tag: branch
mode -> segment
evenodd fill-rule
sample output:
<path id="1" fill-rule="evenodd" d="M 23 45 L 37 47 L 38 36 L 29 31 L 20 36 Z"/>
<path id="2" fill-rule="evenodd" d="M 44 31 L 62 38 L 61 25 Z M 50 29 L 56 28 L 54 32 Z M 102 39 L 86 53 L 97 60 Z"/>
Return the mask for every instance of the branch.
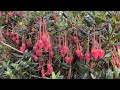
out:
<path id="1" fill-rule="evenodd" d="M 19 50 L 18 50 L 15 48 L 1 41 L 0 42 L 1 43 L 6 46 L 18 52 L 23 54 L 23 52 L 22 52 Z"/>

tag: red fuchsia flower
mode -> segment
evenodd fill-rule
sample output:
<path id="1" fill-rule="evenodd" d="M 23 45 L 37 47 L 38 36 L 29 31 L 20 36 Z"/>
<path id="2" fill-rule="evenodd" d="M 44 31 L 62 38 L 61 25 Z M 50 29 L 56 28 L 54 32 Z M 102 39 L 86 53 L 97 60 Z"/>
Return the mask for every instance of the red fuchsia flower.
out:
<path id="1" fill-rule="evenodd" d="M 39 18 L 37 17 L 34 18 L 36 19 L 34 20 L 39 21 Z"/>
<path id="2" fill-rule="evenodd" d="M 40 61 L 39 64 L 42 65 L 45 63 L 42 61 Z"/>
<path id="3" fill-rule="evenodd" d="M 22 13 L 21 11 L 20 16 L 23 17 L 25 16 L 23 11 Z"/>
<path id="4" fill-rule="evenodd" d="M 20 46 L 20 51 L 23 52 L 25 51 L 25 48 L 21 47 Z"/>
<path id="5" fill-rule="evenodd" d="M 16 41 L 16 37 L 12 37 L 12 41 L 16 42 L 14 41 Z"/>
<path id="6" fill-rule="evenodd" d="M 84 54 L 82 52 L 79 57 L 80 60 L 83 60 L 84 58 Z"/>
<path id="7" fill-rule="evenodd" d="M 20 41 L 18 40 L 17 40 L 15 41 L 18 46 Z"/>
<path id="8" fill-rule="evenodd" d="M 81 61 L 83 58 L 83 53 L 82 52 L 83 50 L 80 44 L 78 46 L 78 41 L 77 44 L 75 52 L 78 58 L 80 58 Z"/>
<path id="9" fill-rule="evenodd" d="M 73 60 L 73 56 L 72 55 L 68 56 L 70 57 L 70 62 L 71 64 Z"/>
<path id="10" fill-rule="evenodd" d="M 39 61 L 38 60 L 38 58 L 35 54 L 33 57 L 35 62 Z"/>
<path id="11" fill-rule="evenodd" d="M 62 50 L 61 49 L 60 53 L 63 58 L 65 55 L 64 51 Z"/>
<path id="12" fill-rule="evenodd" d="M 94 63 L 90 63 L 90 67 L 91 69 L 94 68 L 95 64 Z"/>
<path id="13" fill-rule="evenodd" d="M 41 57 L 42 55 L 42 51 L 41 50 L 37 50 L 36 53 L 37 56 Z"/>
<path id="14" fill-rule="evenodd" d="M 117 50 L 120 49 L 120 45 L 118 45 L 116 46 Z"/>
<path id="15" fill-rule="evenodd" d="M 64 54 L 67 54 L 68 50 L 68 46 L 64 46 L 63 49 Z"/>
<path id="16" fill-rule="evenodd" d="M 37 50 L 37 46 L 34 46 L 33 49 L 35 53 Z"/>
<path id="17" fill-rule="evenodd" d="M 94 36 L 92 42 L 92 47 L 91 54 L 95 61 L 96 60 L 98 59 L 98 53 L 99 55 L 98 50 L 95 46 L 95 28 L 94 30 Z"/>
<path id="18" fill-rule="evenodd" d="M 65 61 L 68 65 L 70 60 L 70 57 L 67 56 L 66 58 L 65 56 Z"/>
<path id="19" fill-rule="evenodd" d="M 4 40 L 3 39 L 2 30 L 0 28 L 0 41 Z"/>
<path id="20" fill-rule="evenodd" d="M 75 44 L 76 43 L 78 39 L 78 37 L 74 36 L 73 35 L 72 40 Z"/>
<path id="21" fill-rule="evenodd" d="M 47 35 L 43 34 L 42 36 L 42 40 L 45 44 L 47 41 Z"/>
<path id="22" fill-rule="evenodd" d="M 37 68 L 37 69 L 40 73 L 42 69 L 42 66 L 39 65 Z"/>
<path id="23" fill-rule="evenodd" d="M 85 59 L 88 64 L 90 62 L 90 58 L 89 47 L 89 40 L 90 32 L 88 32 L 88 41 L 87 46 L 87 50 L 85 54 Z"/>
<path id="24" fill-rule="evenodd" d="M 99 47 L 98 54 L 98 58 L 101 59 L 104 57 L 105 53 L 105 52 L 101 47 L 101 38 L 99 34 Z"/>
<path id="25" fill-rule="evenodd" d="M 51 75 L 52 71 L 53 73 L 53 68 L 51 64 L 48 63 L 47 66 L 47 74 L 50 75 Z"/>
<path id="26" fill-rule="evenodd" d="M 31 41 L 27 41 L 26 44 L 29 48 L 32 44 L 32 42 Z"/>
<path id="27" fill-rule="evenodd" d="M 9 34 L 11 33 L 7 30 L 5 34 L 7 36 L 11 35 Z"/>
<path id="28" fill-rule="evenodd" d="M 47 37 L 45 44 L 50 43 L 50 39 L 48 38 Z"/>
<path id="29" fill-rule="evenodd" d="M 75 52 L 77 56 L 79 59 L 81 52 L 81 50 L 77 50 L 77 48 Z"/>
<path id="30" fill-rule="evenodd" d="M 91 54 L 95 61 L 96 60 L 98 59 L 98 49 L 92 49 L 91 52 Z"/>
<path id="31" fill-rule="evenodd" d="M 68 51 L 67 39 L 66 32 L 65 35 L 65 39 L 64 37 L 65 41 L 64 45 L 65 44 L 64 46 L 63 44 L 63 53 L 66 55 Z"/>
<path id="32" fill-rule="evenodd" d="M 24 43 L 22 43 L 22 46 L 25 50 L 26 48 L 26 44 Z"/>
<path id="33" fill-rule="evenodd" d="M 8 24 L 8 17 L 6 17 L 6 21 L 5 19 L 6 24 Z"/>
<path id="34" fill-rule="evenodd" d="M 104 57 L 105 51 L 102 49 L 100 49 L 98 50 L 99 54 L 98 55 L 99 59 L 102 59 Z"/>
<path id="35" fill-rule="evenodd" d="M 19 39 L 18 33 L 16 36 L 16 39 Z"/>
<path id="36" fill-rule="evenodd" d="M 57 21 L 58 17 L 54 11 L 52 14 L 52 18 L 54 21 L 55 23 Z"/>
<path id="37" fill-rule="evenodd" d="M 89 53 L 85 53 L 85 58 L 86 62 L 88 62 L 89 64 L 90 60 L 90 54 Z"/>
<path id="38" fill-rule="evenodd" d="M 12 36 L 16 34 L 15 33 L 13 30 L 11 33 Z"/>
<path id="39" fill-rule="evenodd" d="M 10 12 L 8 13 L 10 18 L 11 17 L 13 16 L 13 12 Z"/>
<path id="40" fill-rule="evenodd" d="M 24 52 L 26 48 L 26 45 L 24 41 L 24 36 L 22 36 L 22 46 L 20 47 L 20 51 Z"/>
<path id="41" fill-rule="evenodd" d="M 42 67 L 42 71 L 41 69 L 42 77 L 43 78 L 45 78 L 45 73 L 43 65 Z"/>
<path id="42" fill-rule="evenodd" d="M 50 51 L 50 57 L 52 58 L 54 55 L 54 53 L 51 49 Z"/>
<path id="43" fill-rule="evenodd" d="M 0 19 L 2 17 L 2 13 L 0 11 Z"/>
<path id="44" fill-rule="evenodd" d="M 53 47 L 53 46 L 50 42 L 48 45 L 49 50 L 50 49 L 54 48 Z"/>
<path id="45" fill-rule="evenodd" d="M 84 41 L 83 41 L 80 43 L 82 47 L 84 45 Z"/>
<path id="46" fill-rule="evenodd" d="M 60 51 L 62 50 L 62 46 L 60 44 L 58 47 L 59 52 Z"/>
<path id="47" fill-rule="evenodd" d="M 38 40 L 37 43 L 37 44 L 41 50 L 44 46 L 44 44 L 42 40 Z"/>
<path id="48" fill-rule="evenodd" d="M 47 52 L 49 48 L 47 45 L 46 45 L 42 48 Z"/>
<path id="49" fill-rule="evenodd" d="M 26 42 L 26 44 L 29 48 L 32 44 L 32 41 L 30 37 L 29 39 L 30 40 Z"/>
<path id="50" fill-rule="evenodd" d="M 71 64 L 73 60 L 73 56 L 71 56 L 67 57 L 69 56 L 65 57 L 65 61 L 67 64 Z"/>

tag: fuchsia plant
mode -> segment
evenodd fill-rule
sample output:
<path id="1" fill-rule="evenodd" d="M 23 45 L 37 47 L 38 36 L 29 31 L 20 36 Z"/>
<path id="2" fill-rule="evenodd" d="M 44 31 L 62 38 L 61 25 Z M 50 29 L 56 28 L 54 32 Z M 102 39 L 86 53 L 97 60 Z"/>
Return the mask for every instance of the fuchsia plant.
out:
<path id="1" fill-rule="evenodd" d="M 41 17 L 43 18 L 34 17 L 35 20 L 32 21 L 32 26 L 30 22 L 30 25 L 26 23 L 21 27 L 17 24 L 13 23 L 12 22 L 11 19 L 13 19 L 16 14 L 18 13 L 18 16 L 24 18 L 25 15 L 24 12 L 20 12 L 16 11 L 14 12 L 10 11 L 12 12 L 8 12 L 4 19 L 5 24 L 7 24 L 7 29 L 6 27 L 5 34 L 6 38 L 10 38 L 12 42 L 11 42 L 15 48 L 19 48 L 19 51 L 23 52 L 23 55 L 26 49 L 26 53 L 30 55 L 27 56 L 26 54 L 26 57 L 30 57 L 30 59 L 32 54 L 32 56 L 33 62 L 31 62 L 36 64 L 35 68 L 37 68 L 38 72 L 42 78 L 51 77 L 53 71 L 56 73 L 61 70 L 60 75 L 62 75 L 61 72 L 63 73 L 64 71 L 65 78 L 67 74 L 69 79 L 74 76 L 73 72 L 79 74 L 79 69 L 81 69 L 81 67 L 85 67 L 89 69 L 93 69 L 98 61 L 104 59 L 105 51 L 105 49 L 103 49 L 103 41 L 100 33 L 98 34 L 95 33 L 98 32 L 102 32 L 100 31 L 95 30 L 96 26 L 94 26 L 93 31 L 93 36 L 91 33 L 92 31 L 90 30 L 91 31 L 84 30 L 88 36 L 87 38 L 83 36 L 82 35 L 81 31 L 79 29 L 80 27 L 75 25 L 75 23 L 73 23 L 73 27 L 71 24 L 70 29 L 62 31 L 61 32 L 61 28 L 56 27 L 56 30 L 55 28 L 57 35 L 59 36 L 56 36 L 50 32 L 48 31 L 52 28 L 49 29 L 49 26 L 50 27 L 54 28 L 48 24 L 48 27 L 46 22 L 47 20 L 47 18 Z M 117 55 L 116 48 L 114 48 L 114 53 L 111 51 L 112 60 L 112 64 L 118 66 L 116 67 L 120 67 L 120 64 L 118 60 L 119 59 Z M 52 20 L 54 20 L 54 25 L 57 26 L 57 23 L 59 24 L 59 21 L 57 22 L 58 18 L 57 14 L 54 11 L 52 14 Z M 23 36 L 23 34 L 21 34 L 23 28 L 27 29 Z M 0 17 L 1 17 L 5 14 L 0 12 Z M 11 23 L 12 25 L 12 30 L 10 26 L 9 28 L 9 22 L 11 27 Z M 24 23 L 24 19 L 22 19 L 23 24 Z M 16 29 L 17 27 L 21 29 L 18 31 L 19 29 Z M 57 31 L 59 28 L 59 32 L 57 33 Z M 91 45 L 91 40 L 92 42 L 92 48 Z M 86 76 L 88 73 L 89 72 L 86 72 Z M 70 27 L 66 27 L 65 29 L 68 28 Z M 117 48 L 120 48 L 118 45 Z M 64 68 L 62 66 L 63 64 Z M 68 71 L 68 72 L 65 71 L 69 70 Z M 76 76 L 75 76 L 76 78 L 78 77 Z M 57 38 L 58 40 L 55 39 Z M 87 65 L 82 65 L 85 64 Z M 34 25 L 35 23 L 35 27 Z M 38 28 L 39 26 L 39 30 Z M 30 31 L 29 29 L 30 27 Z M 32 27 L 32 31 L 31 29 Z M 74 31 L 73 29 L 74 27 Z M 32 53 L 31 52 L 32 49 Z"/>

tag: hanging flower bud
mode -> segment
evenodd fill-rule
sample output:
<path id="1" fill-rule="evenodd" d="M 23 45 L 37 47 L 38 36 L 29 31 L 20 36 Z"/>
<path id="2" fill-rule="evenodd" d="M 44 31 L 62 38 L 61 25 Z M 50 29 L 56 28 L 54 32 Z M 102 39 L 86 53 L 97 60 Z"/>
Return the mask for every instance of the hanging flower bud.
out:
<path id="1" fill-rule="evenodd" d="M 27 41 L 26 44 L 29 48 L 32 44 L 32 42 L 31 41 Z"/>
<path id="2" fill-rule="evenodd" d="M 13 16 L 13 12 L 10 12 L 8 13 L 10 18 L 11 17 Z"/>
<path id="3" fill-rule="evenodd" d="M 78 39 L 76 36 L 73 36 L 72 39 L 74 43 L 76 43 Z"/>
<path id="4" fill-rule="evenodd" d="M 95 61 L 96 60 L 98 59 L 98 53 L 99 55 L 98 49 L 92 49 L 91 52 L 91 54 Z"/>
<path id="5" fill-rule="evenodd" d="M 39 61 L 38 60 L 38 58 L 35 54 L 33 57 L 35 62 Z"/>
<path id="6" fill-rule="evenodd" d="M 42 52 L 39 50 L 37 50 L 36 53 L 36 55 L 41 57 L 42 56 Z"/>
<path id="7" fill-rule="evenodd" d="M 54 56 L 54 52 L 52 51 L 50 51 L 50 57 L 52 58 Z"/>
<path id="8" fill-rule="evenodd" d="M 88 62 L 89 64 L 90 60 L 90 54 L 89 53 L 85 53 L 85 58 L 86 62 Z"/>
<path id="9" fill-rule="evenodd" d="M 20 51 L 23 52 L 25 51 L 25 48 L 21 47 L 20 46 Z"/>
<path id="10" fill-rule="evenodd" d="M 60 51 L 62 50 L 62 46 L 60 44 L 58 47 L 59 52 Z"/>
<path id="11" fill-rule="evenodd" d="M 98 55 L 99 59 L 102 59 L 104 57 L 105 53 L 106 52 L 102 49 L 99 49 L 98 51 Z"/>
<path id="12" fill-rule="evenodd" d="M 43 66 L 41 71 L 42 75 L 42 78 L 45 78 L 45 73 L 44 68 Z"/>
<path id="13" fill-rule="evenodd" d="M 44 44 L 42 40 L 38 40 L 37 43 L 37 44 L 41 50 L 43 48 Z"/>
<path id="14" fill-rule="evenodd" d="M 51 64 L 48 63 L 47 66 L 47 74 L 50 75 L 51 75 L 52 71 L 53 73 L 53 68 Z"/>
<path id="15" fill-rule="evenodd" d="M 11 35 L 9 34 L 11 33 L 7 30 L 5 34 L 7 36 Z"/>
<path id="16" fill-rule="evenodd" d="M 12 37 L 12 40 L 15 41 L 16 41 L 16 37 Z"/>
<path id="17" fill-rule="evenodd" d="M 19 40 L 17 40 L 15 41 L 18 46 L 19 44 Z"/>
<path id="18" fill-rule="evenodd" d="M 2 13 L 0 11 L 0 19 L 2 17 Z"/>
<path id="19" fill-rule="evenodd" d="M 8 19 L 7 17 L 5 21 L 6 23 L 7 25 L 8 23 Z"/>
<path id="20" fill-rule="evenodd" d="M 63 49 L 64 54 L 67 54 L 68 50 L 68 47 L 66 46 L 64 46 Z"/>
<path id="21" fill-rule="evenodd" d="M 49 48 L 47 45 L 46 45 L 42 48 L 47 52 Z"/>

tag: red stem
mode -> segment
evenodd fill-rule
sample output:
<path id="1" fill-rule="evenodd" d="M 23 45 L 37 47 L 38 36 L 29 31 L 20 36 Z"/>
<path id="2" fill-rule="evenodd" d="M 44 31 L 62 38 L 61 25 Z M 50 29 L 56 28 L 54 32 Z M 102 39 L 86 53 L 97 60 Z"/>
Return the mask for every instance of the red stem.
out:
<path id="1" fill-rule="evenodd" d="M 64 46 L 64 36 L 62 36 L 63 40 L 63 48 Z"/>
<path id="2" fill-rule="evenodd" d="M 93 29 L 94 31 L 93 42 L 93 48 L 95 48 L 95 25 Z"/>
<path id="3" fill-rule="evenodd" d="M 89 52 L 89 41 L 90 31 L 88 31 L 88 44 L 87 47 L 88 45 L 87 49 L 88 54 Z"/>
<path id="4" fill-rule="evenodd" d="M 39 25 L 40 23 L 39 32 L 39 36 L 41 40 L 41 26 L 42 24 L 40 19 Z"/>
<path id="5" fill-rule="evenodd" d="M 101 50 L 101 38 L 99 34 L 99 47 Z"/>

